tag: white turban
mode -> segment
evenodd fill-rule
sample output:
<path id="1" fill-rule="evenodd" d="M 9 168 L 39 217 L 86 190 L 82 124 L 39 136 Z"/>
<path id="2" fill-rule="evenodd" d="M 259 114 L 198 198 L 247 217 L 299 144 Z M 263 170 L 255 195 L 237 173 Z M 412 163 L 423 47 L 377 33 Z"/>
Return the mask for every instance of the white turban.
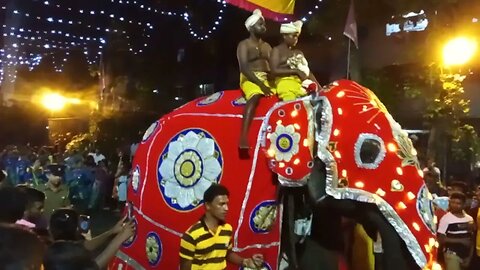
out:
<path id="1" fill-rule="evenodd" d="M 297 22 L 292 22 L 284 24 L 281 24 L 280 31 L 281 34 L 286 34 L 301 33 L 302 25 L 303 27 L 303 22 L 301 21 L 295 21 Z"/>
<path id="2" fill-rule="evenodd" d="M 253 13 L 250 17 L 249 16 L 245 22 L 245 27 L 248 29 L 246 30 L 250 30 L 251 27 L 261 19 L 263 19 L 264 18 L 261 11 L 259 9 L 255 9 L 253 12 Z"/>

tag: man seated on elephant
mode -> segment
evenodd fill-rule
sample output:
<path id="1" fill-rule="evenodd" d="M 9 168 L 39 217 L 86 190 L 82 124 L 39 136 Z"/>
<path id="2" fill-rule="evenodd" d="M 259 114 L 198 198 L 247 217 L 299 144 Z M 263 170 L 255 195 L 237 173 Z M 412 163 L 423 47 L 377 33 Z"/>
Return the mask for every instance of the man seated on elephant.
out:
<path id="1" fill-rule="evenodd" d="M 240 86 L 247 101 L 243 116 L 243 120 L 240 138 L 239 147 L 240 152 L 248 152 L 249 147 L 248 138 L 248 132 L 256 110 L 259 101 L 262 96 L 271 96 L 275 94 L 275 90 L 271 86 L 268 80 L 270 70 L 268 61 L 270 57 L 271 47 L 268 43 L 262 40 L 262 36 L 266 31 L 265 21 L 260 10 L 255 10 L 251 16 L 246 20 L 245 25 L 250 34 L 249 38 L 243 40 L 238 44 L 237 51 L 237 56 L 239 64 L 240 76 Z"/>
<path id="2" fill-rule="evenodd" d="M 215 269 L 226 269 L 227 265 L 227 261 L 239 266 L 257 269 L 263 265 L 263 256 L 257 253 L 250 258 L 243 258 L 232 250 L 232 241 L 233 229 L 231 225 L 225 222 L 226 216 L 228 212 L 229 193 L 226 187 L 218 184 L 213 184 L 204 192 L 204 203 L 206 211 L 204 216 L 187 230 L 182 237 L 180 244 L 180 270 Z"/>
<path id="3" fill-rule="evenodd" d="M 315 77 L 311 72 L 306 59 L 301 51 L 295 48 L 303 25 L 302 21 L 297 21 L 284 24 L 281 25 L 280 32 L 283 36 L 283 42 L 277 46 L 273 48 L 269 63 L 271 70 L 271 74 L 275 79 L 276 88 L 279 98 L 285 101 L 295 100 L 297 98 L 305 96 L 312 91 L 316 91 L 318 84 Z"/>

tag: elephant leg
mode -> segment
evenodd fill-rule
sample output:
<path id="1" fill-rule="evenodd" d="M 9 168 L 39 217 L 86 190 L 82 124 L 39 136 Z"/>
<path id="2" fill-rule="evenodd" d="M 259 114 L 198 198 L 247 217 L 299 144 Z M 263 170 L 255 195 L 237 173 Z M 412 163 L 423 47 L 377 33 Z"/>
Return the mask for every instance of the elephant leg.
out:
<path id="1" fill-rule="evenodd" d="M 323 200 L 327 197 L 326 188 L 326 171 L 324 163 L 320 160 L 317 157 L 314 161 L 314 165 L 311 171 L 310 179 L 307 183 L 308 191 L 310 199 L 315 203 L 317 203 Z"/>
<path id="2" fill-rule="evenodd" d="M 286 215 L 284 215 L 285 219 L 283 223 L 284 224 L 282 233 L 283 237 L 282 241 L 285 245 L 285 252 L 288 258 L 288 270 L 294 270 L 298 269 L 298 263 L 296 245 L 297 241 L 297 237 L 294 231 L 295 215 L 295 210 L 294 195 L 290 193 L 285 193 L 283 196 L 284 208 L 286 211 Z"/>
<path id="3" fill-rule="evenodd" d="M 370 224 L 364 224 L 364 228 L 371 224 L 378 231 L 381 237 L 383 252 L 381 256 L 379 269 L 398 270 L 403 270 L 420 269 L 411 258 L 410 254 L 406 251 L 402 240 L 396 231 L 378 211 L 370 210 L 365 213 L 365 217 Z"/>

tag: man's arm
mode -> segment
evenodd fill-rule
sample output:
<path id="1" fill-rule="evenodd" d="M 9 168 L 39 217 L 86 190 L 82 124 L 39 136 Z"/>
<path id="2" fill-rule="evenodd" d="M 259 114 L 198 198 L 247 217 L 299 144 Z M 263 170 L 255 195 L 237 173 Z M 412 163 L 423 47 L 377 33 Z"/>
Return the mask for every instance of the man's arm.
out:
<path id="1" fill-rule="evenodd" d="M 272 75 L 276 77 L 295 76 L 302 77 L 299 75 L 302 75 L 307 76 L 304 74 L 300 74 L 301 70 L 293 69 L 282 67 L 281 63 L 281 59 L 280 50 L 277 48 L 273 48 L 271 54 L 271 58 L 270 56 L 269 62 L 271 70 L 271 75 Z"/>
<path id="2" fill-rule="evenodd" d="M 87 250 L 92 251 L 93 251 L 103 246 L 107 241 L 111 239 L 112 236 L 116 235 L 122 231 L 124 223 L 127 219 L 127 217 L 125 217 L 118 221 L 117 223 L 114 227 L 102 234 L 96 237 L 91 239 L 84 242 L 84 246 Z"/>
<path id="3" fill-rule="evenodd" d="M 180 258 L 180 270 L 191 270 L 192 265 L 192 261 L 191 260 L 183 259 L 185 258 Z"/>
<path id="4" fill-rule="evenodd" d="M 266 93 L 271 92 L 270 88 L 263 83 L 254 73 L 250 68 L 248 62 L 248 48 L 246 44 L 247 43 L 242 42 L 238 45 L 237 50 L 237 57 L 238 59 L 240 72 L 251 82 L 259 86 L 265 94 Z"/>
<path id="5" fill-rule="evenodd" d="M 195 241 L 192 236 L 187 233 L 185 233 L 182 237 L 180 243 L 180 270 L 191 270 L 193 258 L 194 258 L 195 250 Z"/>

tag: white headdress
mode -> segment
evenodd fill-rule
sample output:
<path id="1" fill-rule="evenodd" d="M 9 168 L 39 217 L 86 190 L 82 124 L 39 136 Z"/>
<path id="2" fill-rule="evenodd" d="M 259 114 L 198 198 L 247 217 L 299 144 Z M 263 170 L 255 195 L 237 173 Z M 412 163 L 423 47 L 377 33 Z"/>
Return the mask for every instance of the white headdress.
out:
<path id="1" fill-rule="evenodd" d="M 250 17 L 249 16 L 245 22 L 245 27 L 248 29 L 246 30 L 250 30 L 251 27 L 261 19 L 263 19 L 264 18 L 261 11 L 259 9 L 255 9 L 253 12 L 253 13 Z"/>
<path id="2" fill-rule="evenodd" d="M 281 34 L 286 34 L 301 33 L 302 25 L 303 27 L 303 22 L 299 20 L 299 21 L 287 23 L 285 24 L 281 24 L 280 31 Z"/>

